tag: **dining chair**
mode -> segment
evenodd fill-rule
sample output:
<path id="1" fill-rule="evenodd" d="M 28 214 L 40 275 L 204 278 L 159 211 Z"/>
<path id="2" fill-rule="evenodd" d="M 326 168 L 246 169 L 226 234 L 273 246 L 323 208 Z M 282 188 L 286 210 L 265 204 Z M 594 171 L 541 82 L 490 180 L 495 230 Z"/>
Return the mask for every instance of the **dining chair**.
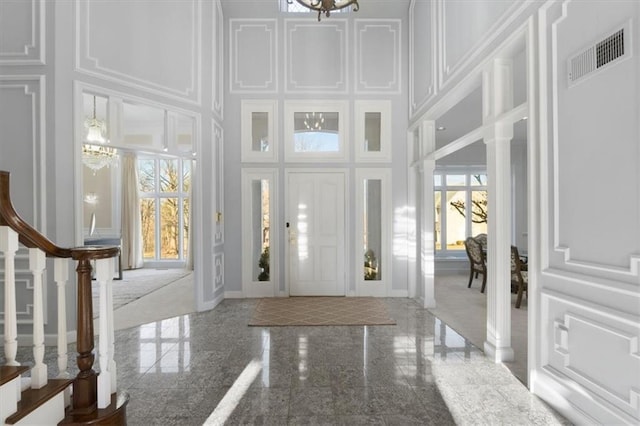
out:
<path id="1" fill-rule="evenodd" d="M 526 292 L 528 297 L 528 273 L 527 269 L 523 264 L 516 246 L 511 246 L 511 281 L 512 287 L 516 289 L 517 293 L 515 308 L 520 308 L 522 300 L 523 293 Z"/>
<path id="2" fill-rule="evenodd" d="M 470 273 L 468 287 L 470 289 L 474 276 L 475 272 L 476 276 L 481 273 L 483 277 L 481 293 L 484 293 L 486 285 L 487 275 L 485 256 L 483 252 L 481 244 L 473 237 L 468 237 L 465 241 L 465 249 L 469 259 L 470 265 Z"/>
<path id="3" fill-rule="evenodd" d="M 473 237 L 475 239 L 480 243 L 484 251 L 486 252 L 487 248 L 487 234 L 485 233 L 480 233 Z"/>

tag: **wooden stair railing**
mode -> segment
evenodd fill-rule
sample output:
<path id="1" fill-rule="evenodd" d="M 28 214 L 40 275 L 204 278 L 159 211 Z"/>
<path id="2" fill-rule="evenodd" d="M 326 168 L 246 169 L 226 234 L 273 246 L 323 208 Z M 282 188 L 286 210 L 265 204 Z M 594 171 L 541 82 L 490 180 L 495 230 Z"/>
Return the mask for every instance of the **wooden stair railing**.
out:
<path id="1" fill-rule="evenodd" d="M 40 249 L 47 257 L 59 259 L 72 259 L 78 262 L 77 271 L 77 364 L 79 372 L 73 381 L 73 392 L 71 404 L 62 423 L 85 424 L 126 424 L 126 408 L 129 396 L 125 393 L 117 395 L 115 391 L 115 377 L 104 381 L 110 389 L 100 391 L 100 403 L 99 405 L 98 375 L 93 368 L 95 359 L 94 350 L 93 310 L 92 301 L 92 261 L 98 262 L 98 276 L 105 270 L 103 259 L 113 259 L 119 255 L 119 247 L 94 247 L 60 248 L 33 228 L 16 213 L 10 198 L 10 173 L 5 171 L 0 171 L 0 226 L 8 227 L 16 233 L 20 242 L 29 249 Z M 102 284 L 111 280 L 102 274 L 97 280 Z M 103 349 L 102 321 L 101 323 L 101 351 L 108 349 L 106 344 Z M 101 372 L 109 370 L 102 363 L 103 357 L 101 352 Z M 112 333 L 113 329 L 109 330 L 105 327 L 103 331 Z M 64 297 L 64 293 L 59 292 L 57 297 Z M 59 316 L 59 321 L 65 320 Z"/>

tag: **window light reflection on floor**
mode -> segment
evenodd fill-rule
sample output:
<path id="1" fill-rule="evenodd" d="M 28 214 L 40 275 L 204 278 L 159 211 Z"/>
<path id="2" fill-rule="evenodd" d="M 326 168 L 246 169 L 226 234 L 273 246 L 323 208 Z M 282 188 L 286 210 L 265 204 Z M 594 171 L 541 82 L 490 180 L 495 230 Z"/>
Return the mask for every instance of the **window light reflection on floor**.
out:
<path id="1" fill-rule="evenodd" d="M 204 423 L 204 425 L 223 425 L 232 413 L 262 369 L 262 361 L 254 359 L 249 363 L 238 377 L 211 414 Z"/>

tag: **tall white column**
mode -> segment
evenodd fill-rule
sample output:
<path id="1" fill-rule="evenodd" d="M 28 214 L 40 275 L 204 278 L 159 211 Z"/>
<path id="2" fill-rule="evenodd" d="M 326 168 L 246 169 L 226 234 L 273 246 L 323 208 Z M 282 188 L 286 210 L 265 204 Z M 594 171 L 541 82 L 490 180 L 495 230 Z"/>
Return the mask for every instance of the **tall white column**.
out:
<path id="1" fill-rule="evenodd" d="M 20 364 L 16 361 L 17 347 L 17 320 L 16 303 L 15 280 L 15 255 L 18 249 L 18 234 L 6 225 L 0 228 L 0 250 L 4 255 L 4 299 L 5 303 L 4 310 L 4 339 L 5 365 L 10 366 L 19 366 Z"/>
<path id="2" fill-rule="evenodd" d="M 421 246 L 422 251 L 421 256 L 422 262 L 421 266 L 423 287 L 424 291 L 424 308 L 432 308 L 436 307 L 435 290 L 435 240 L 434 235 L 435 231 L 433 225 L 435 220 L 434 215 L 435 208 L 434 191 L 434 179 L 433 175 L 435 168 L 435 160 L 432 159 L 422 160 L 422 174 L 423 178 L 422 185 Z"/>
<path id="3" fill-rule="evenodd" d="M 420 255 L 424 301 L 424 308 L 433 308 L 436 306 L 435 293 L 435 270 L 434 221 L 435 208 L 434 199 L 434 172 L 436 163 L 433 155 L 436 146 L 435 139 L 435 121 L 425 121 L 421 127 L 421 139 L 422 147 L 421 151 L 427 155 L 423 157 L 421 164 L 422 172 L 422 192 L 421 196 L 422 200 L 421 219 L 421 251 Z"/>
<path id="4" fill-rule="evenodd" d="M 513 134 L 513 122 L 506 120 L 500 120 L 500 115 L 513 108 L 513 66 L 511 60 L 496 59 L 491 70 L 485 72 L 483 76 L 483 100 L 484 139 L 487 151 L 488 197 L 487 288 L 487 339 L 484 345 L 486 355 L 496 362 L 509 361 L 513 360 L 514 356 L 511 340 L 510 248 L 511 244 L 511 168 L 510 145 Z"/>

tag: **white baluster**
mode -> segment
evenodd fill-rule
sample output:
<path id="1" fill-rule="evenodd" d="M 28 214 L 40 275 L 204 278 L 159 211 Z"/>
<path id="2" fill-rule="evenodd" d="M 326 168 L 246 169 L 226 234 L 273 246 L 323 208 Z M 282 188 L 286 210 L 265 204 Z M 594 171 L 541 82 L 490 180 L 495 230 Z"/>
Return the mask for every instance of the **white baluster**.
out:
<path id="1" fill-rule="evenodd" d="M 33 275 L 34 294 L 33 307 L 33 344 L 34 366 L 31 371 L 31 385 L 32 389 L 39 389 L 47 384 L 47 365 L 43 363 L 45 349 L 44 340 L 44 327 L 43 304 L 44 302 L 42 273 L 46 267 L 46 257 L 44 252 L 37 248 L 29 248 L 29 268 Z"/>
<path id="2" fill-rule="evenodd" d="M 99 355 L 100 373 L 98 377 L 98 408 L 101 409 L 108 407 L 111 402 L 111 374 L 109 370 L 110 365 L 109 358 L 109 350 L 111 346 L 109 341 L 110 337 L 108 322 L 109 319 L 108 310 L 107 290 L 108 284 L 112 279 L 113 271 L 113 263 L 111 259 L 100 259 L 96 261 L 96 280 L 98 281 L 100 293 L 99 302 L 100 307 L 99 314 Z"/>
<path id="3" fill-rule="evenodd" d="M 109 371 L 111 375 L 111 393 L 115 393 L 117 390 L 117 368 L 115 360 L 115 347 L 114 324 L 113 299 L 113 273 L 116 263 L 120 261 L 119 258 L 111 258 L 110 270 L 112 271 L 107 282 L 107 321 L 109 341 L 108 349 Z"/>
<path id="4" fill-rule="evenodd" d="M 15 254 L 18 249 L 18 234 L 7 226 L 0 226 L 0 249 L 4 254 L 5 287 L 4 296 L 5 300 L 4 315 L 4 337 L 5 365 L 12 366 L 19 366 L 20 364 L 16 361 L 17 347 L 17 323 L 16 304 L 15 281 Z"/>
<path id="5" fill-rule="evenodd" d="M 64 258 L 56 258 L 54 261 L 54 279 L 57 284 L 58 318 L 57 337 L 58 369 L 59 373 L 57 377 L 64 379 L 71 377 L 68 372 L 67 333 L 66 291 L 65 287 L 68 281 L 69 273 L 69 260 Z"/>

